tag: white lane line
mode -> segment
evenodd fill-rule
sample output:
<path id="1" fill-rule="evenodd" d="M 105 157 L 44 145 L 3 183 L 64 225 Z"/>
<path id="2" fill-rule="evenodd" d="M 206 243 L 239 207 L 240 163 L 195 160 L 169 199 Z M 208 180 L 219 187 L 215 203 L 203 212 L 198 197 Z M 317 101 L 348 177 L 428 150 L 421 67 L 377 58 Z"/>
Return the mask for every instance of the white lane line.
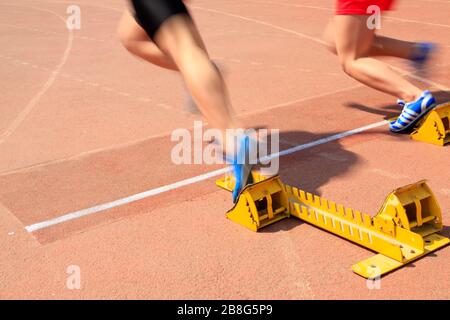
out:
<path id="1" fill-rule="evenodd" d="M 121 199 L 63 215 L 56 218 L 36 223 L 25 227 L 26 230 L 30 233 L 56 225 L 110 209 L 121 206 L 147 198 L 151 197 L 200 182 L 215 177 L 225 174 L 233 169 L 230 167 L 225 167 L 227 168 L 220 169 L 170 184 L 153 189 Z M 323 138 L 317 140 L 312 142 L 296 146 L 260 159 L 263 161 L 267 161 L 279 157 L 284 156 L 336 140 L 386 125 L 389 121 L 382 121 L 372 124 Z"/>
<path id="2" fill-rule="evenodd" d="M 71 213 L 52 219 L 41 222 L 25 227 L 28 232 L 32 232 L 53 226 L 65 222 L 100 212 L 137 201 L 157 195 L 173 190 L 215 177 L 227 173 L 232 167 L 227 167 L 222 169 L 217 170 L 177 182 L 157 188 L 114 201 Z"/>
<path id="3" fill-rule="evenodd" d="M 275 158 L 285 156 L 297 152 L 317 146 L 323 144 L 334 141 L 366 131 L 379 127 L 383 126 L 389 123 L 386 119 L 382 121 L 378 122 L 365 126 L 333 135 L 323 138 L 316 140 L 312 142 L 296 146 L 274 154 L 261 158 L 261 162 L 266 162 Z"/>

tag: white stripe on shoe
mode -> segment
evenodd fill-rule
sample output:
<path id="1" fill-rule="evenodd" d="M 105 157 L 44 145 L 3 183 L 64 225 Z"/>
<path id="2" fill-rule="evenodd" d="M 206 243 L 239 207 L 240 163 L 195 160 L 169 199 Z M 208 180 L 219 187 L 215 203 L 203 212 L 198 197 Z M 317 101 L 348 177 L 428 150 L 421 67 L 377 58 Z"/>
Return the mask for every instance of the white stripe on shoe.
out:
<path id="1" fill-rule="evenodd" d="M 408 124 L 413 120 L 414 120 L 413 118 L 412 120 L 407 118 L 406 118 L 404 114 L 401 114 L 399 118 L 403 123 L 407 125 Z"/>
<path id="2" fill-rule="evenodd" d="M 426 111 L 427 107 L 428 104 L 431 99 L 433 98 L 432 95 L 428 94 L 422 101 L 421 106 L 421 112 L 424 113 L 422 112 Z"/>
<path id="3" fill-rule="evenodd" d="M 405 118 L 406 119 L 410 120 L 411 121 L 415 119 L 415 117 L 411 115 L 406 112 L 403 112 L 401 116 Z"/>
<path id="4" fill-rule="evenodd" d="M 413 110 L 408 108 L 403 108 L 405 109 L 401 112 L 404 113 L 405 113 L 409 115 L 410 116 L 415 117 L 419 116 L 419 113 L 418 113 Z"/>

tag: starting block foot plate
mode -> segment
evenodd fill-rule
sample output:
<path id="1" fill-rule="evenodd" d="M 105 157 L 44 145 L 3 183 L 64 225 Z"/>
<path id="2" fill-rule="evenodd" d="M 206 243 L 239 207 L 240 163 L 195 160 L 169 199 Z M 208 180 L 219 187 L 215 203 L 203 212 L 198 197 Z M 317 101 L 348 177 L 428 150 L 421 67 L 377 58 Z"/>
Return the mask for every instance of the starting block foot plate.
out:
<path id="1" fill-rule="evenodd" d="M 352 266 L 352 270 L 357 274 L 365 278 L 372 279 L 382 276 L 404 266 L 409 263 L 443 247 L 450 243 L 450 239 L 449 239 L 438 234 L 431 234 L 431 235 L 424 237 L 424 251 L 419 254 L 415 256 L 410 260 L 404 263 L 398 261 L 388 257 L 382 254 L 378 254 L 372 257 L 362 261 Z"/>
<path id="2" fill-rule="evenodd" d="M 233 208 L 228 211 L 227 218 L 255 232 L 262 228 L 281 220 L 289 217 L 289 202 L 284 187 L 278 176 L 276 176 L 266 179 L 262 177 L 258 177 L 253 174 L 253 180 L 255 183 L 248 185 L 242 190 Z M 229 178 L 220 179 L 215 183 L 228 191 L 233 189 L 234 185 L 234 179 Z"/>
<path id="3" fill-rule="evenodd" d="M 415 130 L 411 134 L 411 138 L 414 140 L 428 143 L 440 146 L 444 146 L 450 142 L 450 102 L 443 104 L 438 106 L 427 115 L 419 124 Z"/>

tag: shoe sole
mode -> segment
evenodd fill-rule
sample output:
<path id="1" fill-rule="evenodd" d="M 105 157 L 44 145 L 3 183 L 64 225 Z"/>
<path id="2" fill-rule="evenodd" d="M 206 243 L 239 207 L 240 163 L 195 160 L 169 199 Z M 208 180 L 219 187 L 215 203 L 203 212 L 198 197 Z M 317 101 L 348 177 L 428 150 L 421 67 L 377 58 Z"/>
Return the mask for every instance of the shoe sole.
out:
<path id="1" fill-rule="evenodd" d="M 243 190 L 249 185 L 253 184 L 253 177 L 251 174 L 251 170 L 252 172 L 253 165 L 249 164 L 245 164 L 241 175 L 241 181 L 245 181 L 241 186 L 238 192 L 238 195 L 235 200 L 235 204 L 237 202 Z"/>

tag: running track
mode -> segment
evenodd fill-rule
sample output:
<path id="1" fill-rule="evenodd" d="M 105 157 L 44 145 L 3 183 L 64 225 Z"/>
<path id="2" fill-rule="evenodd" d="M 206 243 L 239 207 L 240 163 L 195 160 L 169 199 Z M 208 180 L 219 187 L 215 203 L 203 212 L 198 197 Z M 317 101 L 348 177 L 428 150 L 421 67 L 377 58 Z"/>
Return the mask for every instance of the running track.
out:
<path id="1" fill-rule="evenodd" d="M 170 133 L 176 128 L 191 128 L 196 117 L 184 112 L 182 86 L 177 75 L 145 64 L 129 56 L 120 46 L 114 33 L 124 0 L 76 1 L 82 10 L 82 29 L 69 32 L 65 27 L 66 7 L 74 2 L 46 0 L 18 0 L 14 3 L 0 4 L 0 82 L 2 89 L 0 103 L 0 298 L 7 298 L 273 298 L 292 299 L 315 298 L 450 298 L 449 249 L 444 249 L 384 278 L 381 290 L 368 290 L 365 281 L 349 271 L 351 265 L 372 255 L 369 251 L 295 220 L 279 222 L 256 235 L 226 220 L 224 214 L 230 206 L 230 195 L 214 187 L 214 177 L 224 172 L 221 166 L 174 166 L 170 160 Z M 437 195 L 444 214 L 444 225 L 450 225 L 450 149 L 413 142 L 405 136 L 389 135 L 384 120 L 400 111 L 389 97 L 365 88 L 347 77 L 340 71 L 335 58 L 322 48 L 320 37 L 325 24 L 332 14 L 333 1 L 329 0 L 213 0 L 197 0 L 190 4 L 213 57 L 224 66 L 237 113 L 246 125 L 281 129 L 281 150 L 290 150 L 282 157 L 280 173 L 284 181 L 354 208 L 375 214 L 387 193 L 396 187 L 426 178 Z M 418 84 L 436 91 L 441 101 L 450 100 L 450 18 L 450 0 L 403 0 L 383 23 L 383 34 L 410 40 L 428 39 L 441 44 L 441 50 L 426 79 L 409 75 Z M 81 291 L 66 288 L 67 267 L 76 264 L 81 270 Z M 401 61 L 387 61 L 408 74 L 408 67 Z"/>

